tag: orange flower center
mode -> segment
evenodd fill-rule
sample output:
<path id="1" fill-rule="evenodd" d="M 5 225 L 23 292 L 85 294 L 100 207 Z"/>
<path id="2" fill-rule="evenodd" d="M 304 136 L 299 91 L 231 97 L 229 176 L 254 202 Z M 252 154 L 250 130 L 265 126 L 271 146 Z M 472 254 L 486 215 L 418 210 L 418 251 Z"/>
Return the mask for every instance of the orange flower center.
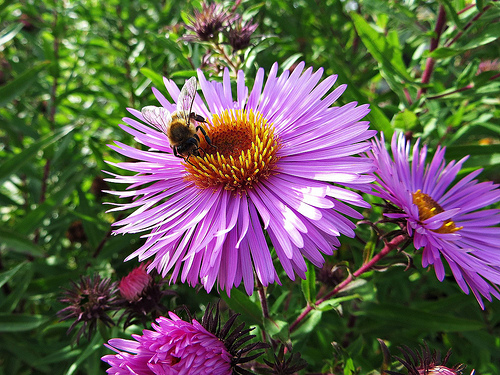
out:
<path id="1" fill-rule="evenodd" d="M 186 179 L 193 182 L 200 188 L 218 187 L 222 185 L 226 190 L 235 190 L 243 193 L 261 180 L 267 178 L 273 171 L 279 158 L 276 153 L 281 147 L 278 139 L 274 134 L 274 127 L 258 112 L 239 110 L 230 111 L 225 109 L 220 115 L 214 114 L 212 122 L 204 126 L 212 142 L 213 147 L 208 144 L 202 135 L 200 138 L 200 156 L 191 156 L 188 163 L 183 163 L 188 173 Z"/>
<path id="2" fill-rule="evenodd" d="M 444 212 L 444 209 L 434 200 L 428 195 L 421 192 L 420 188 L 419 190 L 412 194 L 413 198 L 413 203 L 417 205 L 419 213 L 419 220 L 424 221 L 440 213 Z M 452 233 L 462 229 L 464 227 L 456 227 L 454 222 L 450 219 L 447 219 L 441 227 L 433 231 L 437 233 Z"/>

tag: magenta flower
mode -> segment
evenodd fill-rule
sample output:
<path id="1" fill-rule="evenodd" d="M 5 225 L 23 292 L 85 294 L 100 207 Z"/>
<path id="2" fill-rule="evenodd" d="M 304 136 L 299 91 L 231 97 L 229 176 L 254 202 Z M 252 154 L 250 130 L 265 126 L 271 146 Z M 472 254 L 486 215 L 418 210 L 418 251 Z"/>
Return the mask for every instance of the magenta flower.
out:
<path id="1" fill-rule="evenodd" d="M 194 319 L 190 322 L 186 322 L 173 313 L 169 311 L 170 318 L 160 317 L 155 321 L 159 324 L 152 324 L 153 330 L 143 330 L 143 335 L 131 335 L 136 340 L 112 339 L 105 346 L 119 354 L 107 355 L 101 358 L 111 366 L 106 373 L 117 375 L 140 375 L 213 374 L 217 375 L 246 374 L 251 373 L 243 367 L 251 361 L 259 357 L 269 345 L 259 342 L 250 343 L 256 335 L 249 335 L 250 329 L 245 329 L 244 323 L 234 326 L 238 314 L 231 315 L 223 325 L 219 305 L 208 305 L 201 322 Z"/>
<path id="2" fill-rule="evenodd" d="M 410 143 L 405 140 L 404 136 L 401 132 L 398 136 L 394 134 L 391 146 L 393 159 L 385 148 L 384 136 L 374 141 L 374 148 L 369 156 L 376 164 L 377 183 L 376 194 L 398 208 L 397 212 L 385 213 L 388 217 L 403 220 L 417 250 L 423 247 L 422 260 L 423 268 L 433 264 L 437 278 L 441 281 L 446 277 L 443 259 L 448 263 L 459 286 L 467 294 L 472 291 L 482 308 L 484 307 L 481 295 L 491 302 L 492 296 L 500 299 L 500 227 L 495 227 L 500 221 L 500 209 L 483 209 L 500 201 L 500 188 L 491 182 L 478 182 L 474 179 L 482 170 L 474 171 L 452 186 L 452 183 L 466 158 L 446 164 L 444 157 L 445 148 L 438 147 L 430 163 L 426 165 L 427 147 L 418 148 L 421 140 L 417 140 L 410 159 Z"/>
<path id="3" fill-rule="evenodd" d="M 224 343 L 213 334 L 205 329 L 200 323 L 193 319 L 192 323 L 186 322 L 173 313 L 169 312 L 170 319 L 161 317 L 156 320 L 157 324 L 152 324 L 153 330 L 143 330 L 143 335 L 131 335 L 136 340 L 110 339 L 107 347 L 117 352 L 117 355 L 106 355 L 102 359 L 112 367 L 107 370 L 108 374 L 120 375 L 137 374 L 143 375 L 152 374 L 160 375 L 167 374 L 207 374 L 228 375 L 232 374 L 231 355 L 225 347 Z"/>
<path id="4" fill-rule="evenodd" d="M 165 278 L 170 271 L 172 280 L 179 278 L 193 286 L 201 282 L 209 292 L 216 283 L 229 294 L 232 287 L 237 286 L 243 281 L 248 295 L 254 291 L 254 271 L 263 286 L 279 281 L 265 234 L 274 246 L 275 253 L 288 276 L 305 278 L 306 266 L 304 257 L 320 268 L 324 262 L 323 254 L 331 255 L 340 242 L 337 237 L 341 234 L 353 237 L 355 225 L 345 216 L 361 219 L 361 215 L 345 203 L 363 207 L 369 206 L 358 194 L 344 187 L 364 189 L 374 178 L 367 174 L 374 170 L 371 160 L 357 156 L 371 149 L 368 140 L 376 132 L 368 130 L 369 122 L 360 120 L 369 112 L 368 105 L 357 106 L 355 102 L 339 107 L 331 107 L 346 88 L 344 84 L 329 93 L 337 78 L 331 75 L 319 83 L 324 70 L 305 69 L 302 62 L 291 73 L 286 71 L 277 77 L 278 64 L 273 66 L 264 84 L 264 69 L 259 69 L 252 90 L 246 87 L 243 71 L 238 72 L 236 83 L 236 98 L 233 98 L 229 71 L 225 71 L 222 83 L 206 80 L 200 70 L 198 76 L 205 101 L 196 94 L 192 111 L 206 119 L 205 128 L 213 146 L 200 134 L 199 155 L 191 153 L 187 162 L 173 155 L 164 124 L 150 124 L 138 110 L 128 109 L 138 120 L 126 117 L 121 127 L 150 150 L 140 150 L 119 142 L 112 149 L 137 161 L 113 164 L 136 174 L 129 176 L 116 175 L 108 181 L 130 185 L 128 189 L 114 194 L 134 198 L 133 202 L 120 204 L 112 210 L 136 209 L 134 213 L 114 224 L 122 227 L 114 233 L 132 233 L 149 231 L 144 244 L 125 260 L 138 257 L 140 261 L 154 256 L 148 270 L 156 268 Z M 164 109 L 149 110 L 149 116 L 177 109 L 157 89 L 152 90 Z M 173 81 L 164 79 L 166 87 L 172 99 L 177 100 L 180 90 Z"/>

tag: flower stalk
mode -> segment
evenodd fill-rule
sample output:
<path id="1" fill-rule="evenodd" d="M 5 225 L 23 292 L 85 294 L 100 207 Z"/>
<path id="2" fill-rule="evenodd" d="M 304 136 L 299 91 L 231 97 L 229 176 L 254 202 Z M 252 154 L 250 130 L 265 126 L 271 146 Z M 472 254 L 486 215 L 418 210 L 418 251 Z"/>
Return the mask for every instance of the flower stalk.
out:
<path id="1" fill-rule="evenodd" d="M 408 239 L 407 235 L 399 235 L 385 244 L 384 248 L 369 261 L 365 263 L 356 271 L 348 276 L 344 281 L 337 285 L 334 289 L 318 300 L 312 305 L 309 304 L 298 317 L 290 326 L 290 333 L 296 330 L 301 323 L 310 312 L 322 303 L 333 297 L 344 289 L 356 278 L 368 271 L 389 253 L 398 247 Z"/>

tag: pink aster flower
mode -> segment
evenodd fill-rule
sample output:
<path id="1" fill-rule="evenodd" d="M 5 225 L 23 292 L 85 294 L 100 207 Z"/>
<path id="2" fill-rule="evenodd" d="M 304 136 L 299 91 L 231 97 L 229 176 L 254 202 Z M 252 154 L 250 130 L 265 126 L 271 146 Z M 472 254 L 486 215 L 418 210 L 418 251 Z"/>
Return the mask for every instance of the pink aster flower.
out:
<path id="1" fill-rule="evenodd" d="M 127 190 L 113 194 L 135 198 L 131 203 L 118 204 L 113 210 L 135 209 L 134 213 L 114 224 L 121 227 L 115 233 L 149 232 L 143 245 L 125 260 L 138 257 L 140 261 L 154 256 L 148 270 L 155 268 L 164 277 L 171 272 L 171 281 L 179 278 L 193 286 L 201 282 L 208 291 L 216 284 L 229 293 L 231 288 L 243 282 L 248 295 L 254 291 L 254 273 L 264 286 L 279 281 L 266 237 L 271 241 L 276 255 L 288 276 L 305 278 L 306 266 L 304 257 L 320 268 L 324 262 L 323 254 L 330 255 L 339 244 L 340 233 L 353 238 L 355 225 L 345 216 L 361 219 L 361 215 L 349 205 L 368 207 L 360 195 L 345 187 L 363 189 L 374 179 L 368 173 L 373 170 L 372 161 L 358 156 L 371 148 L 369 140 L 374 134 L 367 121 L 361 121 L 369 111 L 368 105 L 358 105 L 354 102 L 338 107 L 331 107 L 347 87 L 343 85 L 331 91 L 337 77 L 329 76 L 320 82 L 324 70 L 305 69 L 302 62 L 291 73 L 287 70 L 277 77 L 278 65 L 274 64 L 266 81 L 263 69 L 259 69 L 251 90 L 246 86 L 243 72 L 238 72 L 233 98 L 229 71 L 225 70 L 222 82 L 208 81 L 199 70 L 198 75 L 203 97 L 196 95 L 192 112 L 207 119 L 203 126 L 211 140 L 211 147 L 200 133 L 199 155 L 191 154 L 188 163 L 173 155 L 164 125 L 149 123 L 138 110 L 128 109 L 137 119 L 124 118 L 122 128 L 149 150 L 140 150 L 119 142 L 109 147 L 136 161 L 113 164 L 136 174 L 126 176 L 116 175 L 108 181 L 129 185 Z M 156 88 L 152 90 L 162 107 L 171 113 L 176 111 L 176 105 L 168 101 Z M 174 102 L 179 98 L 180 89 L 172 80 L 164 79 L 166 87 Z"/>
<path id="2" fill-rule="evenodd" d="M 405 140 L 403 133 L 394 134 L 391 145 L 393 159 L 385 148 L 384 136 L 374 141 L 374 148 L 368 156 L 375 161 L 377 178 L 376 194 L 392 204 L 391 212 L 384 215 L 403 221 L 408 233 L 412 237 L 415 249 L 423 248 L 422 261 L 423 268 L 433 264 L 438 279 L 442 281 L 445 276 L 444 259 L 449 265 L 458 284 L 463 291 L 468 294 L 470 288 L 481 306 L 485 308 L 481 296 L 491 301 L 493 296 L 500 299 L 500 227 L 496 226 L 500 221 L 500 209 L 483 209 L 500 201 L 500 188 L 491 182 L 478 182 L 474 179 L 482 170 L 478 170 L 469 174 L 456 183 L 452 184 L 467 157 L 457 162 L 453 161 L 447 164 L 444 158 L 445 148 L 438 147 L 430 163 L 426 164 L 427 146 L 419 147 L 420 140 L 417 140 L 410 158 L 410 143 Z"/>
<path id="3" fill-rule="evenodd" d="M 218 339 L 215 335 L 207 331 L 200 323 L 193 319 L 192 323 L 186 322 L 173 313 L 169 312 L 170 319 L 161 317 L 156 320 L 157 324 L 152 324 L 153 330 L 143 330 L 143 335 L 131 335 L 136 340 L 110 339 L 108 347 L 119 354 L 103 356 L 103 360 L 112 366 L 107 370 L 108 374 L 120 375 L 131 374 L 155 374 L 159 375 L 168 374 L 231 374 L 231 355 L 226 349 L 223 342 Z"/>
<path id="4" fill-rule="evenodd" d="M 118 354 L 103 356 L 102 360 L 112 366 L 107 370 L 107 374 L 122 375 L 134 374 L 143 375 L 210 374 L 224 375 L 249 373 L 239 366 L 259 357 L 263 352 L 253 353 L 257 350 L 266 349 L 268 345 L 260 342 L 249 344 L 249 340 L 253 339 L 255 335 L 249 335 L 249 329 L 244 329 L 244 323 L 233 328 L 237 315 L 232 315 L 222 327 L 221 323 L 219 307 L 211 305 L 207 307 L 201 323 L 194 319 L 190 322 L 186 322 L 170 311 L 169 318 L 160 317 L 156 320 L 157 324 L 152 324 L 153 330 L 143 330 L 143 335 L 132 335 L 134 340 L 118 339 L 111 339 L 106 346 Z"/>

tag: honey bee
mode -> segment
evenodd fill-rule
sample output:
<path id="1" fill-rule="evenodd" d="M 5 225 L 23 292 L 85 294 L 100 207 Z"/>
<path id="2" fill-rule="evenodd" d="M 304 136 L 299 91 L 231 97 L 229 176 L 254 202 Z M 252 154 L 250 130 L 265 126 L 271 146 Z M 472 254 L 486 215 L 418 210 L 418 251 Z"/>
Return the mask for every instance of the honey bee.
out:
<path id="1" fill-rule="evenodd" d="M 192 120 L 201 123 L 206 123 L 205 118 L 192 112 L 192 108 L 196 93 L 197 81 L 195 77 L 192 77 L 185 82 L 178 98 L 176 111 L 171 113 L 163 107 L 149 106 L 144 107 L 141 112 L 144 119 L 164 132 L 168 138 L 172 149 L 175 156 L 183 159 L 190 164 L 189 159 L 191 155 L 196 156 L 200 155 L 199 150 L 206 151 L 199 147 L 200 138 L 196 132 L 201 131 L 207 143 L 212 147 L 217 148 L 212 143 L 204 128 L 200 125 L 195 126 Z"/>

